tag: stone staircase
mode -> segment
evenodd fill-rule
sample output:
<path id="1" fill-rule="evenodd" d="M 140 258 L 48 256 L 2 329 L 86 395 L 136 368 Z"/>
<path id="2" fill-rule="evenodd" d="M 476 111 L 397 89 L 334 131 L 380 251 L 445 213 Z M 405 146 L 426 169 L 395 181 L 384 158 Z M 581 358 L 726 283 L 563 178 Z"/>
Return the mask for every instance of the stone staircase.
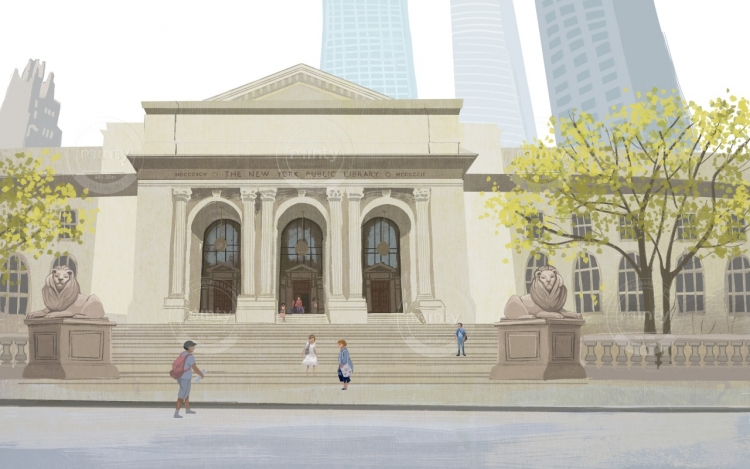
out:
<path id="1" fill-rule="evenodd" d="M 456 357 L 454 326 L 422 324 L 415 318 L 385 321 L 366 325 L 341 325 L 302 323 L 309 318 L 300 315 L 282 324 L 253 325 L 245 324 L 202 324 L 192 323 L 168 325 L 118 325 L 112 333 L 112 360 L 120 371 L 122 380 L 146 384 L 160 384 L 173 382 L 168 373 L 172 362 L 182 350 L 182 344 L 189 339 L 197 342 L 196 357 L 199 367 L 206 370 L 211 382 L 238 384 L 329 384 L 336 379 L 338 351 L 337 341 L 345 338 L 355 367 L 354 382 L 365 384 L 452 384 L 488 382 L 490 369 L 496 364 L 497 350 L 496 332 L 492 325 L 465 325 L 469 339 L 466 344 L 467 357 Z M 316 335 L 319 364 L 316 377 L 306 376 L 301 362 L 304 346 L 310 333 Z"/>
<path id="2" fill-rule="evenodd" d="M 308 325 L 325 324 L 329 324 L 328 318 L 326 314 L 291 314 L 287 313 L 285 316 L 285 323 L 283 323 L 281 318 L 277 313 L 276 320 L 276 324 L 285 324 Z"/>

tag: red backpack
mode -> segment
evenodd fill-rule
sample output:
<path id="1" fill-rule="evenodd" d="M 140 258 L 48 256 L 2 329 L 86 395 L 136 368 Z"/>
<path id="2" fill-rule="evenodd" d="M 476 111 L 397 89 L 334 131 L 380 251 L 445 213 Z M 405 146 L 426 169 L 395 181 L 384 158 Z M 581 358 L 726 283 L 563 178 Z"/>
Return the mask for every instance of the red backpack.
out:
<path id="1" fill-rule="evenodd" d="M 170 374 L 171 377 L 177 380 L 179 380 L 186 370 L 184 369 L 186 360 L 189 355 L 188 353 L 184 353 L 179 356 L 174 360 Z"/>

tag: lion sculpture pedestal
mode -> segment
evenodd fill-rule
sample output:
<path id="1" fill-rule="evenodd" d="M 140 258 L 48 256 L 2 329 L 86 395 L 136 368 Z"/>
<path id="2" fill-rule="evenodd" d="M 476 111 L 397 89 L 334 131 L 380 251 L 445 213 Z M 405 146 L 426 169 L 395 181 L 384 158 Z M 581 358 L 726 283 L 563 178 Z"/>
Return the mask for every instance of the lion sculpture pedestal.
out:
<path id="1" fill-rule="evenodd" d="M 116 367 L 111 364 L 111 331 L 116 324 L 105 317 L 102 302 L 94 295 L 88 296 L 80 294 L 80 288 L 76 280 L 74 272 L 66 266 L 59 266 L 54 268 L 47 278 L 42 291 L 46 308 L 29 314 L 24 322 L 28 326 L 29 338 L 29 364 L 24 368 L 23 378 L 64 379 L 120 378 Z"/>
<path id="2" fill-rule="evenodd" d="M 498 331 L 498 363 L 490 372 L 490 379 L 507 380 L 527 379 L 532 380 L 575 379 L 586 378 L 586 373 L 580 362 L 580 330 L 585 322 L 580 314 L 564 310 L 563 306 L 567 298 L 567 291 L 557 270 L 551 266 L 542 266 L 537 269 L 531 282 L 530 293 L 521 297 L 513 295 L 506 305 L 503 319 L 494 324 Z"/>
<path id="3" fill-rule="evenodd" d="M 24 369 L 23 378 L 30 379 L 80 379 L 103 378 L 119 378 L 119 373 L 116 367 L 111 364 L 111 331 L 116 324 L 105 318 L 97 319 L 42 318 L 25 320 L 29 333 L 29 362 Z"/>
<path id="4" fill-rule="evenodd" d="M 585 321 L 570 319 L 535 319 L 531 320 L 505 320 L 495 323 L 498 333 L 498 364 L 490 371 L 490 379 L 501 380 L 535 380 L 580 379 L 586 378 L 586 373 L 580 362 L 580 330 Z"/>

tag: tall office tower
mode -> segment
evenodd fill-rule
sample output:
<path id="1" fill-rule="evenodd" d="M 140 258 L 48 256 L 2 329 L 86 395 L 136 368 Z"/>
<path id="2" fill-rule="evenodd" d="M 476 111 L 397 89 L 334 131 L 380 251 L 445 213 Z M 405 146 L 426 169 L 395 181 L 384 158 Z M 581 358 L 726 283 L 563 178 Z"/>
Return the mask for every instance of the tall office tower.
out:
<path id="1" fill-rule="evenodd" d="M 394 98 L 405 99 L 417 99 L 417 90 L 413 62 L 407 0 L 323 0 L 323 33 L 321 59 L 321 70 Z"/>
<path id="2" fill-rule="evenodd" d="M 0 148 L 35 147 L 60 147 L 62 133 L 57 125 L 60 109 L 60 103 L 54 99 L 54 75 L 51 71 L 44 82 L 45 62 L 38 60 L 30 60 L 20 76 L 17 68 L 14 72 L 3 102 L 0 108 Z"/>
<path id="3" fill-rule="evenodd" d="M 553 116 L 567 116 L 573 108 L 591 113 L 598 119 L 604 119 L 611 111 L 613 105 L 619 107 L 636 101 L 635 92 L 640 91 L 644 94 L 655 87 L 669 91 L 673 89 L 682 95 L 667 44 L 661 29 L 653 0 L 630 0 L 624 1 L 602 0 L 536 0 L 536 5 L 551 107 Z"/>
<path id="4" fill-rule="evenodd" d="M 455 96 L 465 101 L 459 117 L 461 122 L 498 124 L 502 130 L 501 142 L 504 147 L 518 147 L 524 141 L 532 141 L 536 136 L 536 132 L 520 41 L 512 0 L 451 0 Z"/>

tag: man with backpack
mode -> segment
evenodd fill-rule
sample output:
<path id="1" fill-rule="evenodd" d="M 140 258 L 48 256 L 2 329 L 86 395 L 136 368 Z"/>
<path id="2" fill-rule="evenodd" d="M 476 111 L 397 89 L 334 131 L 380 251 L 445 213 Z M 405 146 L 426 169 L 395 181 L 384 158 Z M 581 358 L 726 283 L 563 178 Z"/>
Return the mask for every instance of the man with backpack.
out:
<path id="1" fill-rule="evenodd" d="M 170 372 L 170 376 L 177 380 L 179 384 L 179 391 L 174 418 L 183 418 L 179 413 L 183 401 L 186 409 L 186 414 L 196 414 L 190 409 L 189 400 L 189 395 L 191 387 L 192 373 L 194 371 L 203 379 L 204 375 L 199 369 L 195 363 L 195 358 L 192 354 L 197 344 L 189 340 L 184 343 L 185 352 L 182 352 L 178 358 L 174 361 Z"/>

